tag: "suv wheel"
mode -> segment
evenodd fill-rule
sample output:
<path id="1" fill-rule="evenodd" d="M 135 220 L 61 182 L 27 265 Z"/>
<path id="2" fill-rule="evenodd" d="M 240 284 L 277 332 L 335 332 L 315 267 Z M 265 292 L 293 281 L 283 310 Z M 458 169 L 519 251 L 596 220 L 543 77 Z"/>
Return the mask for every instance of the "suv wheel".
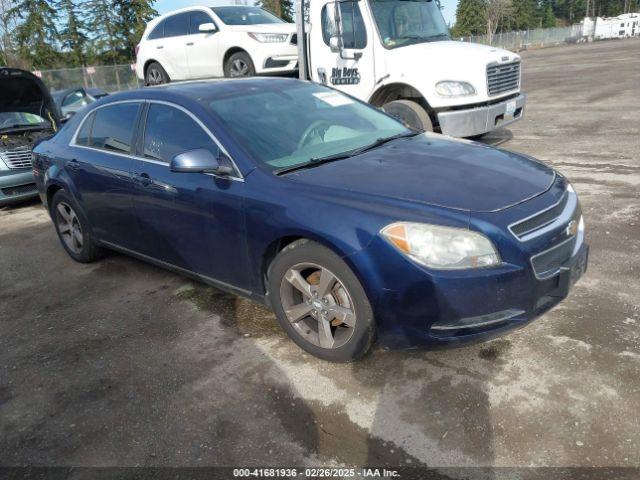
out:
<path id="1" fill-rule="evenodd" d="M 224 66 L 224 71 L 225 77 L 249 77 L 255 75 L 255 69 L 252 61 L 249 55 L 245 52 L 236 52 L 229 57 Z"/>
<path id="2" fill-rule="evenodd" d="M 164 69 L 160 64 L 156 62 L 152 62 L 147 68 L 145 75 L 145 86 L 151 86 L 164 84 L 170 82 L 170 78 Z"/>

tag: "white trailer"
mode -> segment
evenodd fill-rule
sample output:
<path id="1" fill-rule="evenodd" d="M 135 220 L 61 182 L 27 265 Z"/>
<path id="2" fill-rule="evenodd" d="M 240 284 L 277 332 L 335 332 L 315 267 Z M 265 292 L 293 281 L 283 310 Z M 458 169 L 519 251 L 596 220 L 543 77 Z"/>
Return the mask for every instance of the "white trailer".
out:
<path id="1" fill-rule="evenodd" d="M 499 48 L 451 40 L 450 34 L 437 3 L 432 0 L 296 0 L 300 77 L 330 86 L 382 108 L 418 129 L 440 131 L 451 136 L 464 137 L 478 136 L 522 119 L 527 96 L 520 91 L 522 71 L 519 55 Z"/>
<path id="2" fill-rule="evenodd" d="M 587 17 L 581 22 L 582 26 L 582 33 L 583 37 L 588 37 L 597 40 L 634 37 L 640 36 L 640 13 L 628 13 L 613 17 L 597 17 L 594 19 Z"/>

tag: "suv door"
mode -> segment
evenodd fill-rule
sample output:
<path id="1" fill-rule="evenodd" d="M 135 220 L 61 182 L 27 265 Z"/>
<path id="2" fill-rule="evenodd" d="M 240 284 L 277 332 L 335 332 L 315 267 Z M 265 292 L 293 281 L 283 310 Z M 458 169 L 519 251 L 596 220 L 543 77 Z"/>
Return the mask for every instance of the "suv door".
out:
<path id="1" fill-rule="evenodd" d="M 232 285 L 247 285 L 248 274 L 243 210 L 244 182 L 236 177 L 217 177 L 209 174 L 171 172 L 170 161 L 177 155 L 193 149 L 205 148 L 218 155 L 220 148 L 198 121 L 179 106 L 151 102 L 146 110 L 144 130 L 140 136 L 137 148 L 139 158 L 132 163 L 132 177 L 134 181 L 133 203 L 145 243 L 144 254 L 171 265 Z"/>
<path id="2" fill-rule="evenodd" d="M 206 11 L 197 10 L 190 12 L 190 35 L 187 44 L 187 56 L 191 78 L 223 77 L 222 53 L 220 50 L 220 33 L 218 30 L 211 32 L 204 33 L 199 31 L 199 26 L 208 23 L 215 24 L 214 20 Z"/>
<path id="3" fill-rule="evenodd" d="M 310 32 L 310 59 L 311 65 L 310 74 L 313 81 L 334 87 L 356 97 L 366 101 L 372 92 L 376 83 L 374 63 L 372 27 L 366 25 L 361 8 L 365 8 L 364 2 L 355 1 L 338 1 L 342 27 L 344 49 L 342 53 L 331 51 L 329 38 L 336 32 L 336 27 L 330 20 L 329 9 L 335 9 L 336 2 L 311 2 L 310 15 L 316 25 L 322 28 L 312 28 Z"/>
<path id="4" fill-rule="evenodd" d="M 166 64 L 162 64 L 168 72 L 171 79 L 174 80 L 190 78 L 187 54 L 187 44 L 189 41 L 189 12 L 185 12 L 168 17 L 164 20 L 164 36 L 161 44 Z"/>
<path id="5" fill-rule="evenodd" d="M 65 167 L 74 187 L 74 192 L 88 217 L 93 234 L 99 239 L 131 249 L 139 248 L 136 219 L 132 208 L 130 171 L 132 160 L 132 146 L 135 136 L 141 106 L 141 102 L 127 102 L 107 105 L 96 109 L 85 118 L 70 146 L 70 158 Z"/>

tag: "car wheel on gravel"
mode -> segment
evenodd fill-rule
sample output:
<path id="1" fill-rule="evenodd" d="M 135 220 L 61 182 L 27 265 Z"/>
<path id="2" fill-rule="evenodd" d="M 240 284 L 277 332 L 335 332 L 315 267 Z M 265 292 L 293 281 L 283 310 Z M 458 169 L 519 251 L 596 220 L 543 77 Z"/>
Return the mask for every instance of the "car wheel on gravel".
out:
<path id="1" fill-rule="evenodd" d="M 151 86 L 164 84 L 170 82 L 170 78 L 164 69 L 160 64 L 156 62 L 152 62 L 147 68 L 145 75 L 145 86 Z"/>
<path id="2" fill-rule="evenodd" d="M 225 77 L 249 77 L 255 75 L 255 70 L 254 65 L 249 55 L 245 52 L 236 52 L 228 58 L 224 66 L 224 71 Z"/>
<path id="3" fill-rule="evenodd" d="M 433 131 L 433 126 L 428 113 L 421 105 L 416 102 L 409 100 L 396 100 L 387 103 L 381 107 L 383 110 L 390 115 L 395 117 L 406 125 L 412 128 L 423 131 Z"/>
<path id="4" fill-rule="evenodd" d="M 51 205 L 51 215 L 59 238 L 63 246 L 69 255 L 75 260 L 82 263 L 88 263 L 99 259 L 104 253 L 103 249 L 96 246 L 89 231 L 87 223 L 84 219 L 72 198 L 63 190 L 59 190 L 53 197 Z"/>
<path id="5" fill-rule="evenodd" d="M 375 324 L 371 307 L 362 285 L 347 264 L 337 255 L 325 247 L 311 241 L 299 240 L 289 245 L 278 254 L 269 267 L 268 276 L 269 297 L 279 323 L 293 341 L 304 350 L 322 359 L 335 362 L 347 362 L 360 358 L 370 350 L 375 336 Z"/>

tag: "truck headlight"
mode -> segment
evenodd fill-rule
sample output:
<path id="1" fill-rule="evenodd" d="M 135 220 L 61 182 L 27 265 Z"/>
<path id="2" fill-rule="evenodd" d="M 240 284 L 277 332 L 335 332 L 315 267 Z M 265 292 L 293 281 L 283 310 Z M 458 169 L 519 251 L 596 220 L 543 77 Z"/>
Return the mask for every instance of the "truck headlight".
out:
<path id="1" fill-rule="evenodd" d="M 269 33 L 265 33 L 249 32 L 248 35 L 257 41 L 263 43 L 281 43 L 286 41 L 288 37 L 288 34 Z"/>
<path id="2" fill-rule="evenodd" d="M 476 95 L 476 90 L 470 83 L 457 81 L 441 81 L 436 84 L 436 91 L 438 95 L 445 97 L 454 97 Z"/>
<path id="3" fill-rule="evenodd" d="M 403 222 L 399 222 L 389 225 L 381 230 L 381 234 L 395 247 L 401 252 L 416 262 L 429 268 L 447 270 L 480 268 L 493 266 L 501 264 L 500 256 L 490 240 L 480 233 L 460 228 L 446 227 L 427 224 Z"/>

